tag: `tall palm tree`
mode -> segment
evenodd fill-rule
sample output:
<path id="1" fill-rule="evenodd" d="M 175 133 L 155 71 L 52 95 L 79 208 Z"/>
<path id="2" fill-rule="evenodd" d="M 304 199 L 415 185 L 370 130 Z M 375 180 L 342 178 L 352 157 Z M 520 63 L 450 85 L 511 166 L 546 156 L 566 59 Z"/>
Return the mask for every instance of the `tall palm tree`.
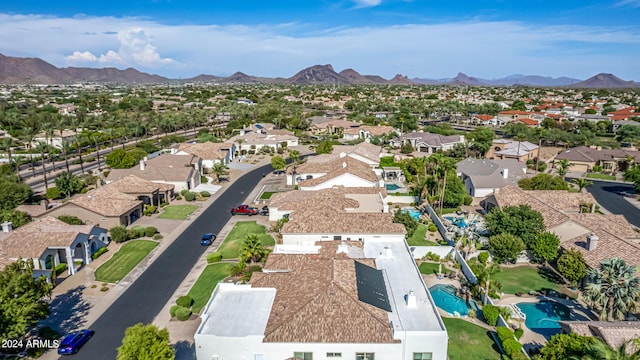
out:
<path id="1" fill-rule="evenodd" d="M 218 161 L 219 162 L 214 163 L 212 168 L 211 171 L 216 177 L 218 183 L 220 183 L 220 178 L 223 176 L 228 175 L 228 170 L 227 166 L 223 163 Z"/>
<path id="2" fill-rule="evenodd" d="M 490 263 L 492 264 L 488 264 L 482 268 L 477 276 L 480 283 L 483 283 L 485 286 L 485 296 L 483 302 L 484 305 L 486 305 L 488 301 L 488 296 L 490 289 L 491 280 L 491 276 L 501 271 L 499 264 L 495 263 Z"/>
<path id="3" fill-rule="evenodd" d="M 4 151 L 6 151 L 10 168 L 12 171 L 14 168 L 14 166 L 12 150 L 17 144 L 15 140 L 11 137 L 8 136 L 3 138 L 0 141 L 0 145 Z M 16 174 L 19 179 L 19 174 L 18 167 L 16 167 Z"/>
<path id="4" fill-rule="evenodd" d="M 291 161 L 292 171 L 292 185 L 296 185 L 295 177 L 297 168 L 297 166 L 301 163 L 300 154 L 298 150 L 292 150 L 290 151 L 289 152 L 289 160 Z"/>
<path id="5" fill-rule="evenodd" d="M 80 139 L 80 136 L 78 132 L 78 126 L 79 126 L 83 125 L 78 117 L 73 117 L 71 118 L 70 119 L 70 124 L 73 129 L 75 135 L 74 136 L 74 141 L 76 146 L 76 150 L 79 157 L 79 161 L 81 168 L 82 174 L 84 174 L 84 166 L 82 156 L 82 151 Z"/>
<path id="6" fill-rule="evenodd" d="M 442 162 L 439 167 L 440 167 L 441 172 L 445 175 L 443 175 L 443 180 L 442 191 L 440 195 L 439 207 L 440 209 L 440 216 L 442 216 L 445 192 L 446 188 L 447 174 L 449 172 L 456 167 L 455 162 L 450 158 L 444 158 Z"/>
<path id="7" fill-rule="evenodd" d="M 599 360 L 603 359 L 612 360 L 636 360 L 640 358 L 640 350 L 630 351 L 632 348 L 628 345 L 632 345 L 633 341 L 628 341 L 615 348 L 610 347 L 609 345 L 601 341 L 596 341 L 586 347 L 586 355 L 582 359 L 591 360 Z"/>
<path id="8" fill-rule="evenodd" d="M 47 173 L 44 160 L 45 158 L 45 153 L 47 153 L 50 151 L 50 147 L 47 143 L 42 141 L 38 141 L 37 145 L 36 143 L 35 151 L 38 151 L 41 155 L 41 161 L 43 177 L 45 186 L 45 190 L 48 190 L 48 184 Z"/>
<path id="9" fill-rule="evenodd" d="M 22 129 L 21 140 L 25 142 L 30 158 L 30 163 L 32 171 L 32 176 L 35 177 L 35 171 L 32 150 L 33 146 L 33 142 L 35 138 L 36 132 L 34 128 L 28 127 L 26 127 Z"/>
<path id="10" fill-rule="evenodd" d="M 624 260 L 620 258 L 611 258 L 602 261 L 597 269 L 589 269 L 587 272 L 588 284 L 583 292 L 588 302 L 601 309 L 599 316 L 601 320 L 609 321 L 616 320 L 624 320 L 627 314 L 638 309 L 638 301 L 640 301 L 640 280 L 634 267 L 626 264 Z"/>
<path id="11" fill-rule="evenodd" d="M 567 172 L 568 172 L 569 168 L 573 166 L 573 163 L 570 163 L 570 161 L 566 159 L 560 159 L 556 164 L 556 171 L 560 177 L 561 176 L 563 179 Z"/>
<path id="12" fill-rule="evenodd" d="M 69 168 L 68 155 L 71 150 L 71 142 L 65 139 L 63 141 L 62 139 L 61 145 L 67 172 L 70 172 Z"/>

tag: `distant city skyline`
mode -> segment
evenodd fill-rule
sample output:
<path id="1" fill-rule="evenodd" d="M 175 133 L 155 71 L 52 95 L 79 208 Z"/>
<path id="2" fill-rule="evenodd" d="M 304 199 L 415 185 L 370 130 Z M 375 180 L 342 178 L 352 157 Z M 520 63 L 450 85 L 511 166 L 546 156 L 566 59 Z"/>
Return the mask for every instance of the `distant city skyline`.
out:
<path id="1" fill-rule="evenodd" d="M 315 65 L 331 64 L 337 72 L 351 68 L 364 75 L 379 75 L 388 79 L 400 74 L 413 78 L 437 79 L 455 77 L 458 72 L 484 79 L 495 79 L 514 74 L 537 75 L 555 77 L 566 76 L 584 80 L 600 72 L 612 73 L 625 80 L 640 81 L 640 24 L 640 0 L 588 1 L 569 0 L 561 2 L 545 0 L 518 2 L 499 0 L 458 1 L 454 2 L 415 0 L 362 0 L 256 1 L 134 0 L 91 1 L 61 0 L 51 3 L 35 0 L 0 3 L 0 53 L 8 56 L 37 57 L 58 66 L 135 68 L 142 71 L 171 78 L 188 78 L 203 74 L 227 76 L 239 70 L 252 76 L 290 77 L 300 70 Z"/>

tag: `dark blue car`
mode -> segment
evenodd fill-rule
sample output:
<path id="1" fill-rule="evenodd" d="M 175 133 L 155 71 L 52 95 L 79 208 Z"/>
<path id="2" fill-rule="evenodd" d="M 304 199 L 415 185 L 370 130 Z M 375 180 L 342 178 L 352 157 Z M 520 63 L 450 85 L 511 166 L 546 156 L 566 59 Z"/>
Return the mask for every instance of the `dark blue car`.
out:
<path id="1" fill-rule="evenodd" d="M 201 240 L 201 245 L 204 246 L 210 246 L 216 238 L 216 235 L 215 235 L 211 233 L 208 233 L 204 234 Z"/>
<path id="2" fill-rule="evenodd" d="M 58 354 L 65 355 L 73 354 L 77 353 L 84 344 L 94 335 L 94 331 L 90 330 L 81 330 L 81 331 L 70 334 L 65 337 L 60 344 L 58 348 Z"/>

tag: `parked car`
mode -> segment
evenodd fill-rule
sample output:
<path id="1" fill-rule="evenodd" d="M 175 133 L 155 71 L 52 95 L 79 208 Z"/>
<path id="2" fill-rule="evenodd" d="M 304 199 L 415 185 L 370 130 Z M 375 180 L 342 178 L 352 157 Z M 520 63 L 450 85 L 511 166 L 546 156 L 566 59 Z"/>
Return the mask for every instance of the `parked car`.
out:
<path id="1" fill-rule="evenodd" d="M 202 236 L 201 242 L 200 242 L 202 246 L 210 246 L 216 239 L 216 235 L 212 233 L 207 233 Z"/>
<path id="2" fill-rule="evenodd" d="M 247 215 L 249 216 L 256 215 L 260 212 L 257 208 L 249 206 L 250 205 L 238 205 L 240 206 L 231 209 L 231 214 L 234 215 Z"/>
<path id="3" fill-rule="evenodd" d="M 84 344 L 94 335 L 94 331 L 90 330 L 83 330 L 67 335 L 61 342 L 57 350 L 58 354 L 64 355 L 68 355 L 77 353 Z"/>
<path id="4" fill-rule="evenodd" d="M 259 212 L 260 215 L 268 216 L 269 214 L 269 210 L 268 206 L 264 206 Z"/>

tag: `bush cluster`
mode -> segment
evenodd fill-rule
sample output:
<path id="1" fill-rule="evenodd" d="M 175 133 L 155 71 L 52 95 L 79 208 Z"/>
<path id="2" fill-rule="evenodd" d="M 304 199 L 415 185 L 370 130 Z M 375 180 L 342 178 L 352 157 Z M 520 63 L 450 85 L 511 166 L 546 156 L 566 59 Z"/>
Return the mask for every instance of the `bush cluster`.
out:
<path id="1" fill-rule="evenodd" d="M 170 309 L 170 315 L 181 321 L 188 320 L 191 316 L 192 313 L 191 308 L 194 302 L 193 298 L 187 295 L 179 297 L 176 301 L 176 305 L 172 306 Z"/>
<path id="2" fill-rule="evenodd" d="M 206 198 L 211 196 L 211 194 L 210 193 L 206 191 L 204 191 L 200 192 L 200 194 L 201 196 Z"/>
<path id="3" fill-rule="evenodd" d="M 65 263 L 61 263 L 55 267 L 55 273 L 56 275 L 60 275 L 62 273 L 67 270 L 67 264 Z"/>
<path id="4" fill-rule="evenodd" d="M 193 298 L 192 298 L 188 295 L 182 295 L 184 296 L 180 296 L 176 301 L 176 304 L 179 306 L 186 307 L 188 308 L 192 306 L 194 302 Z"/>
<path id="5" fill-rule="evenodd" d="M 482 314 L 484 318 L 489 325 L 494 326 L 497 324 L 497 321 L 500 314 L 499 308 L 493 305 L 489 304 L 483 306 L 482 310 Z"/>
<path id="6" fill-rule="evenodd" d="M 120 243 L 129 240 L 136 239 L 142 237 L 155 237 L 157 233 L 157 227 L 136 227 L 127 229 L 123 226 L 116 226 L 109 229 L 111 235 L 111 239 L 117 243 Z"/>
<path id="7" fill-rule="evenodd" d="M 99 249 L 91 255 L 91 258 L 94 260 L 101 256 L 103 254 L 107 252 L 109 250 L 105 247 L 103 247 Z"/>
<path id="8" fill-rule="evenodd" d="M 185 200 L 189 202 L 196 200 L 196 194 L 192 192 L 187 192 L 183 195 L 185 199 Z"/>
<path id="9" fill-rule="evenodd" d="M 222 258 L 222 254 L 217 252 L 213 252 L 215 253 L 208 254 L 207 257 L 207 263 L 213 263 L 220 262 Z"/>
<path id="10" fill-rule="evenodd" d="M 70 225 L 82 225 L 84 224 L 82 220 L 76 216 L 70 215 L 60 215 L 59 217 L 58 215 L 58 220 L 62 221 Z"/>
<path id="11" fill-rule="evenodd" d="M 503 350 L 512 358 L 517 358 L 519 354 L 522 354 L 522 345 L 519 341 L 514 338 L 514 333 L 508 327 L 500 326 L 496 328 L 497 333 L 502 345 Z M 520 335 L 521 337 L 523 331 L 520 327 L 519 329 L 521 333 Z"/>
<path id="12" fill-rule="evenodd" d="M 149 216 L 158 212 L 156 206 L 150 205 L 146 205 L 144 206 L 143 215 L 148 216 Z"/>
<path id="13" fill-rule="evenodd" d="M 57 199 L 61 198 L 62 195 L 60 191 L 57 187 L 49 187 L 46 191 L 46 197 L 49 199 Z"/>

